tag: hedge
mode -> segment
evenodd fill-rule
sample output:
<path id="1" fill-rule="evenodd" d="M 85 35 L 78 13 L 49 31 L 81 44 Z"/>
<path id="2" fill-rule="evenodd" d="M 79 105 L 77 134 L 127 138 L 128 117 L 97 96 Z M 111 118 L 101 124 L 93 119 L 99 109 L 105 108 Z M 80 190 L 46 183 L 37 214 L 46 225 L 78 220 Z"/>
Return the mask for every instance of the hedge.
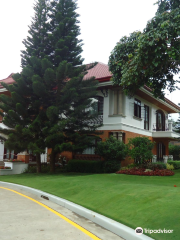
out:
<path id="1" fill-rule="evenodd" d="M 180 161 L 170 161 L 169 159 L 168 164 L 170 164 L 174 166 L 174 169 L 180 169 Z"/>
<path id="2" fill-rule="evenodd" d="M 78 160 L 72 159 L 74 160 L 70 160 L 67 165 L 67 171 L 70 172 L 90 173 L 114 173 L 120 169 L 120 162 L 114 161 L 94 161 L 82 160 Z"/>

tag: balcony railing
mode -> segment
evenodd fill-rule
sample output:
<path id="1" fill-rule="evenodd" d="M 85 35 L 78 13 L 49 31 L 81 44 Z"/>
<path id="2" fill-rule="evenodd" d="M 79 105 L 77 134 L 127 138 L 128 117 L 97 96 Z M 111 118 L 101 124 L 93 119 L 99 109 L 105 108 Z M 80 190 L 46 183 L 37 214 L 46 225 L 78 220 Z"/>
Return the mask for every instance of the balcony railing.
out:
<path id="1" fill-rule="evenodd" d="M 97 115 L 99 116 L 93 119 L 87 121 L 89 122 L 87 123 L 92 124 L 103 124 L 103 115 Z"/>
<path id="2" fill-rule="evenodd" d="M 157 123 L 153 123 L 153 131 L 172 131 L 172 124 L 170 121 L 167 125 L 166 123 L 164 128 L 163 128 L 158 124 Z"/>

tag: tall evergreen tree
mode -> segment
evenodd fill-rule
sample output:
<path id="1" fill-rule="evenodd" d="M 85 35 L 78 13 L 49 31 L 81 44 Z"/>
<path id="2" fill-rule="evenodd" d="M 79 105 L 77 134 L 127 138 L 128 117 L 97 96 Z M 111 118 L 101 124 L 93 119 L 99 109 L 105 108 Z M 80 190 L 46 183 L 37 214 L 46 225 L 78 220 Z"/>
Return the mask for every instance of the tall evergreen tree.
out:
<path id="1" fill-rule="evenodd" d="M 52 46 L 51 52 L 47 53 L 47 48 L 43 41 L 34 41 L 34 45 L 25 45 L 27 49 L 22 59 L 24 66 L 21 74 L 17 74 L 13 76 L 16 82 L 13 86 L 4 85 L 11 93 L 11 98 L 1 97 L 2 102 L 1 107 L 4 111 L 2 114 L 4 117 L 3 123 L 11 129 L 6 130 L 0 129 L 0 132 L 8 132 L 9 138 L 6 144 L 13 148 L 14 145 L 19 146 L 26 147 L 33 150 L 36 154 L 39 165 L 37 166 L 40 172 L 40 155 L 44 150 L 45 147 L 52 148 L 51 159 L 51 172 L 54 172 L 55 160 L 56 153 L 67 150 L 77 152 L 81 152 L 90 145 L 93 138 L 95 138 L 95 131 L 100 125 L 93 121 L 96 116 L 91 114 L 89 109 L 93 106 L 92 99 L 96 94 L 97 83 L 92 79 L 83 81 L 83 76 L 86 70 L 81 66 L 76 66 L 82 64 L 82 59 L 80 55 L 82 48 L 81 40 L 78 40 L 79 30 L 76 19 L 78 15 L 75 13 L 76 5 L 76 1 L 70 0 L 61 0 L 57 1 L 53 1 L 49 10 L 51 19 L 51 34 L 48 33 L 48 40 Z M 30 41 L 36 39 L 33 35 Z M 34 21 L 33 26 L 37 26 Z M 54 27 L 57 23 L 58 27 Z M 36 35 L 36 31 L 32 32 Z"/>
<path id="2" fill-rule="evenodd" d="M 50 57 L 52 62 L 55 67 L 58 67 L 59 63 L 64 60 L 70 63 L 74 66 L 82 65 L 83 60 L 81 56 L 82 51 L 82 40 L 78 39 L 78 37 L 80 34 L 79 19 L 78 21 L 79 14 L 76 12 L 77 8 L 77 0 L 59 0 L 57 1 L 52 1 L 51 4 L 50 22 L 52 34 L 49 36 L 53 54 L 52 53 Z"/>
<path id="3" fill-rule="evenodd" d="M 25 50 L 21 51 L 22 52 L 21 57 L 21 61 L 22 67 L 26 67 L 29 64 L 31 64 L 30 59 L 32 56 L 36 56 L 38 58 L 43 59 L 46 55 L 46 57 L 52 52 L 51 47 L 49 43 L 48 37 L 50 33 L 50 25 L 48 21 L 49 20 L 48 15 L 49 11 L 49 7 L 50 1 L 48 0 L 36 0 L 35 4 L 34 5 L 34 16 L 32 19 L 31 24 L 29 27 L 29 32 L 28 30 L 29 35 L 26 39 L 22 40 L 25 47 Z"/>

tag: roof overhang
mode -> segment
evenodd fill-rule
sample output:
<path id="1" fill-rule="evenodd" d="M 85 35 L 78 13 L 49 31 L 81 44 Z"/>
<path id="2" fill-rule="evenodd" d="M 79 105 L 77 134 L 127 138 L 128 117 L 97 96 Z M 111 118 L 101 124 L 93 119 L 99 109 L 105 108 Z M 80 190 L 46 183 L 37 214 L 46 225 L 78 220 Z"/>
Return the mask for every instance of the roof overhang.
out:
<path id="1" fill-rule="evenodd" d="M 136 94 L 141 97 L 152 103 L 162 109 L 166 111 L 167 112 L 169 113 L 167 114 L 174 113 L 178 113 L 180 112 L 180 108 L 178 106 L 173 103 L 174 106 L 173 106 L 165 101 L 161 99 L 157 98 L 154 97 L 153 94 L 144 88 L 143 87 L 138 90 L 137 90 Z"/>

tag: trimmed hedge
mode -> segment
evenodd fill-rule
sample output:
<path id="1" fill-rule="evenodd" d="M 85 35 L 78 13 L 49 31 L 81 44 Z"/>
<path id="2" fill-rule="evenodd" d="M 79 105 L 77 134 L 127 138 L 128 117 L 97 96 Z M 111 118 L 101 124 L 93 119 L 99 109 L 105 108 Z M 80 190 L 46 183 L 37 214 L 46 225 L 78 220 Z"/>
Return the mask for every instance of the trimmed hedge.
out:
<path id="1" fill-rule="evenodd" d="M 120 162 L 114 161 L 95 161 L 81 160 L 77 160 L 73 159 L 75 160 L 70 160 L 67 165 L 67 168 L 66 168 L 68 172 L 72 172 L 87 173 L 114 173 L 120 169 Z"/>
<path id="2" fill-rule="evenodd" d="M 174 167 L 174 169 L 180 169 L 180 161 L 170 161 L 169 159 L 168 164 L 175 166 Z"/>

